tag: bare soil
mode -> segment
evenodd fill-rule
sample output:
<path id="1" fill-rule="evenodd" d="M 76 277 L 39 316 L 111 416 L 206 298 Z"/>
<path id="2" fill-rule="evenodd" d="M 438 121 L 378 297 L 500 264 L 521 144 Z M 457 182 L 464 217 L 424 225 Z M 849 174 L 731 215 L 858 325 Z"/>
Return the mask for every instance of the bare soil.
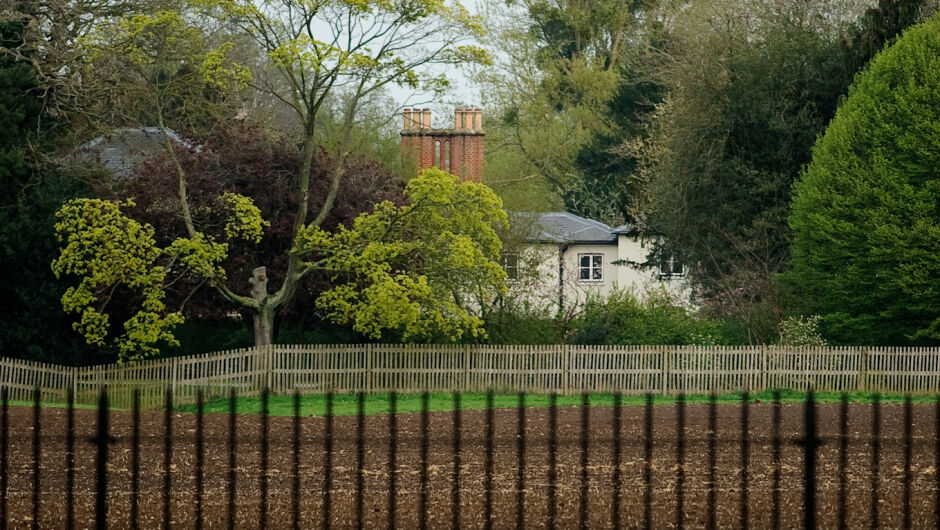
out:
<path id="1" fill-rule="evenodd" d="M 289 528 L 292 523 L 293 418 L 269 417 L 268 507 L 264 516 L 260 515 L 260 416 L 237 417 L 237 501 L 234 511 L 237 528 L 259 528 L 263 516 L 269 528 Z M 40 527 L 63 528 L 66 515 L 66 410 L 45 407 L 41 412 Z M 719 528 L 741 527 L 742 470 L 740 406 L 718 406 L 716 508 Z M 654 407 L 654 447 L 652 463 L 652 527 L 669 528 L 676 525 L 677 485 L 676 406 Z M 590 408 L 587 509 L 587 525 L 592 528 L 611 527 L 613 459 L 612 408 Z M 750 414 L 747 503 L 748 524 L 756 529 L 770 527 L 772 510 L 771 405 L 751 405 Z M 33 516 L 32 408 L 10 407 L 8 519 L 12 528 L 30 527 Z M 911 511 L 913 527 L 934 527 L 938 478 L 935 466 L 935 419 L 933 406 L 914 406 Z M 683 523 L 690 528 L 705 526 L 708 478 L 707 405 L 689 405 L 686 409 L 685 463 Z M 883 405 L 878 505 L 881 527 L 902 526 L 903 460 L 903 418 L 901 405 Z M 871 515 L 871 405 L 850 406 L 847 527 L 868 526 Z M 472 528 L 484 526 L 484 460 L 485 412 L 462 412 L 460 527 Z M 558 410 L 557 509 L 559 529 L 577 527 L 580 513 L 580 409 L 568 406 Z M 517 410 L 495 410 L 493 527 L 516 528 Z M 548 513 L 548 409 L 526 409 L 525 527 L 545 527 Z M 212 415 L 205 417 L 204 528 L 228 527 L 228 416 Z M 420 414 L 397 415 L 396 528 L 419 527 L 420 459 Z M 141 422 L 140 526 L 155 529 L 163 524 L 164 413 L 145 412 Z M 623 408 L 621 523 L 626 527 L 642 527 L 644 511 L 644 408 Z M 173 419 L 171 527 L 195 527 L 195 416 L 178 412 Z M 450 528 L 451 515 L 453 413 L 431 412 L 428 527 Z M 387 528 L 389 423 L 387 416 L 367 417 L 364 472 L 365 528 Z M 339 529 L 356 526 L 356 417 L 335 417 L 331 524 Z M 321 527 L 323 506 L 324 418 L 302 418 L 300 444 L 300 528 Z M 803 449 L 796 442 L 803 430 L 803 411 L 800 405 L 783 406 L 780 507 L 783 528 L 802 527 Z M 131 528 L 131 414 L 112 411 L 108 483 L 109 527 Z M 837 527 L 839 497 L 838 450 L 838 404 L 819 407 L 819 433 L 823 441 L 818 460 L 818 520 L 821 528 Z M 94 526 L 95 502 L 96 411 L 76 411 L 75 517 L 79 528 Z"/>

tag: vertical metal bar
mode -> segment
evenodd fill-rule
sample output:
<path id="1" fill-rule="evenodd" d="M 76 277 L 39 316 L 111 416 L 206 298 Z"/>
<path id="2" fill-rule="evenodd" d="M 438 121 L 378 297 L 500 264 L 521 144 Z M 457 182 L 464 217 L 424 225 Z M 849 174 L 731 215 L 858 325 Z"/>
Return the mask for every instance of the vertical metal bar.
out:
<path id="1" fill-rule="evenodd" d="M 7 502 L 8 486 L 8 446 L 9 432 L 8 389 L 4 386 L 0 391 L 0 424 L 0 530 L 6 530 L 8 527 L 8 506 Z"/>
<path id="2" fill-rule="evenodd" d="M 904 399 L 903 414 L 904 425 L 903 429 L 903 455 L 904 456 L 902 509 L 903 517 L 902 528 L 907 529 L 911 529 L 911 486 L 912 476 L 911 472 L 912 450 L 912 407 L 910 395 L 906 395 Z"/>
<path id="3" fill-rule="evenodd" d="M 421 463 L 420 472 L 420 481 L 421 485 L 419 503 L 419 526 L 420 530 L 426 530 L 427 526 L 428 518 L 427 506 L 428 502 L 428 491 L 429 443 L 429 393 L 426 391 L 421 394 L 421 414 L 420 437 L 420 459 Z"/>
<path id="4" fill-rule="evenodd" d="M 777 530 L 780 528 L 780 473 L 781 439 L 780 427 L 781 423 L 781 395 L 779 391 L 773 391 L 773 398 L 772 421 L 772 483 L 771 491 L 772 499 L 772 529 Z"/>
<path id="5" fill-rule="evenodd" d="M 552 529 L 556 527 L 556 485 L 557 437 L 557 394 L 553 392 L 550 396 L 549 423 L 548 466 L 548 490 L 547 500 L 548 504 L 547 509 L 548 528 Z"/>
<path id="6" fill-rule="evenodd" d="M 268 495 L 268 476 L 269 442 L 268 434 L 269 428 L 269 408 L 270 390 L 266 385 L 261 394 L 260 443 L 260 462 L 259 523 L 261 530 L 267 529 Z"/>
<path id="7" fill-rule="evenodd" d="M 612 479 L 613 487 L 612 510 L 612 528 L 616 530 L 621 527 L 622 479 L 621 475 L 622 453 L 622 440 L 621 436 L 622 428 L 622 394 L 618 392 L 614 394 L 614 403 L 612 427 L 613 476 Z"/>
<path id="8" fill-rule="evenodd" d="M 484 527 L 487 530 L 492 530 L 492 491 L 494 427 L 493 390 L 489 389 L 486 394 L 485 429 L 484 454 Z"/>
<path id="9" fill-rule="evenodd" d="M 73 388 L 69 388 L 68 392 L 66 436 L 66 524 L 66 528 L 71 529 L 75 527 L 74 508 L 74 477 L 75 467 L 74 450 L 75 440 L 74 431 L 75 423 L 74 419 L 75 401 L 75 396 Z M 5 469 L 1 469 L 0 474 L 5 475 Z M 132 515 L 135 507 L 132 503 Z"/>
<path id="10" fill-rule="evenodd" d="M 237 510 L 236 504 L 237 496 L 237 463 L 236 459 L 237 451 L 237 395 L 234 387 L 230 389 L 229 400 L 228 450 L 228 528 L 232 530 L 236 527 Z"/>
<path id="11" fill-rule="evenodd" d="M 323 478 L 324 482 L 323 489 L 323 507 L 321 527 L 325 530 L 330 530 L 332 521 L 332 471 L 333 465 L 332 461 L 333 445 L 333 407 L 334 396 L 331 390 L 326 394 L 326 408 L 324 432 L 324 457 Z"/>
<path id="12" fill-rule="evenodd" d="M 745 391 L 742 395 L 741 408 L 741 451 L 740 458 L 741 473 L 740 519 L 740 525 L 743 530 L 749 527 L 749 454 L 750 450 L 749 437 L 749 393 Z"/>
<path id="13" fill-rule="evenodd" d="M 170 530 L 171 524 L 171 498 L 172 478 L 171 469 L 173 448 L 172 444 L 173 418 L 173 390 L 169 386 L 166 391 L 165 400 L 164 435 L 164 474 L 163 501 L 163 529 Z"/>
<path id="14" fill-rule="evenodd" d="M 516 526 L 517 530 L 523 530 L 525 527 L 525 488 L 526 482 L 525 478 L 526 458 L 526 415 L 525 392 L 518 394 L 517 423 L 517 466 L 516 489 Z"/>
<path id="15" fill-rule="evenodd" d="M 935 494 L 934 505 L 934 514 L 935 528 L 940 528 L 940 394 L 935 399 L 934 420 L 935 424 L 934 429 L 934 468 L 936 471 L 934 475 L 935 482 L 934 487 Z"/>
<path id="16" fill-rule="evenodd" d="M 587 526 L 588 504 L 588 474 L 589 452 L 589 394 L 583 392 L 580 407 L 580 474 L 579 497 L 580 502 L 579 507 L 579 526 L 582 530 L 586 530 Z"/>
<path id="17" fill-rule="evenodd" d="M 107 387 L 104 387 L 101 392 L 98 407 L 98 424 L 96 470 L 96 528 L 103 530 L 107 529 L 107 472 L 108 448 L 110 435 L 109 426 L 109 404 Z"/>
<path id="18" fill-rule="evenodd" d="M 41 421 L 41 394 L 38 386 L 33 389 L 33 419 L 32 442 L 32 462 L 33 466 L 32 473 L 33 484 L 32 499 L 32 517 L 31 526 L 34 530 L 39 528 L 40 507 L 41 451 L 40 443 Z"/>
<path id="19" fill-rule="evenodd" d="M 879 497 L 880 475 L 881 412 L 880 403 L 880 394 L 877 393 L 872 396 L 872 431 L 870 444 L 872 448 L 871 479 L 870 492 L 871 490 L 871 528 L 875 529 L 879 527 Z"/>
<path id="20" fill-rule="evenodd" d="M 292 514 L 292 526 L 294 530 L 299 530 L 301 521 L 300 506 L 300 463 L 301 441 L 301 402 L 299 390 L 295 389 L 293 396 L 293 427 L 292 431 L 293 439 L 291 500 Z"/>
<path id="21" fill-rule="evenodd" d="M 644 527 L 648 530 L 652 529 L 652 462 L 653 440 L 653 395 L 648 393 L 646 399 L 644 418 L 644 465 L 643 476 L 644 492 L 643 496 L 644 512 Z"/>
<path id="22" fill-rule="evenodd" d="M 685 396 L 681 392 L 676 398 L 676 436 L 677 440 L 676 449 L 677 474 L 676 499 L 676 527 L 681 530 L 684 524 L 684 493 L 685 471 L 685 431 L 686 415 Z"/>
<path id="23" fill-rule="evenodd" d="M 0 530 L 6 530 L 8 527 L 8 479 L 9 475 L 8 470 L 9 456 L 8 452 L 9 448 L 9 412 L 8 408 L 9 402 L 8 387 L 3 387 L 0 391 Z"/>
<path id="24" fill-rule="evenodd" d="M 460 528 L 460 491 L 461 487 L 460 476 L 461 460 L 460 456 L 461 448 L 461 396 L 459 392 L 455 392 L 453 395 L 454 408 L 453 413 L 453 431 L 452 435 L 453 461 L 453 478 L 451 494 L 452 522 L 452 528 L 456 529 Z"/>
<path id="25" fill-rule="evenodd" d="M 717 529 L 716 522 L 716 456 L 717 436 L 717 394 L 711 393 L 709 399 L 707 446 L 708 444 L 708 477 L 706 529 L 713 530 Z"/>
<path id="26" fill-rule="evenodd" d="M 365 454 L 364 443 L 365 419 L 365 396 L 363 392 L 357 392 L 357 412 L 356 445 L 357 473 L 356 480 L 356 528 L 360 530 L 364 529 L 364 458 Z"/>
<path id="27" fill-rule="evenodd" d="M 804 527 L 807 530 L 815 530 L 816 526 L 816 460 L 818 444 L 815 397 L 813 391 L 809 390 L 805 403 L 804 424 L 805 437 L 803 442 L 804 448 Z"/>
<path id="28" fill-rule="evenodd" d="M 847 446 L 848 442 L 848 393 L 842 392 L 840 402 L 840 425 L 839 448 L 839 496 L 838 523 L 840 530 L 845 530 L 847 526 L 847 456 L 848 450 Z"/>
<path id="29" fill-rule="evenodd" d="M 397 487 L 397 395 L 394 391 L 389 394 L 388 426 L 389 430 L 388 463 L 389 497 L 388 495 L 387 525 L 390 530 L 396 528 Z"/>
<path id="30" fill-rule="evenodd" d="M 204 413 L 204 396 L 201 388 L 197 390 L 195 437 L 195 487 L 196 491 L 195 498 L 195 526 L 196 530 L 201 530 L 203 527 L 203 501 L 204 487 L 203 482 L 204 474 L 204 423 L 203 419 Z"/>

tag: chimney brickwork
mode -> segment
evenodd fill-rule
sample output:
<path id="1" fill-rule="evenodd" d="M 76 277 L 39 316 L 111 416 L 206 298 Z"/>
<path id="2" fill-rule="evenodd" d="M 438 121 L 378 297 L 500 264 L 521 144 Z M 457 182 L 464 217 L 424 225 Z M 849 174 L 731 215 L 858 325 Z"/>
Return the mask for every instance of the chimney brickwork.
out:
<path id="1" fill-rule="evenodd" d="M 456 108 L 454 115 L 454 127 L 450 129 L 431 129 L 431 109 L 405 108 L 403 115 L 403 128 L 401 132 L 401 145 L 403 156 L 412 157 L 420 170 L 432 167 L 437 167 L 456 175 L 464 180 L 481 181 L 483 166 L 484 133 L 482 125 L 482 108 Z"/>

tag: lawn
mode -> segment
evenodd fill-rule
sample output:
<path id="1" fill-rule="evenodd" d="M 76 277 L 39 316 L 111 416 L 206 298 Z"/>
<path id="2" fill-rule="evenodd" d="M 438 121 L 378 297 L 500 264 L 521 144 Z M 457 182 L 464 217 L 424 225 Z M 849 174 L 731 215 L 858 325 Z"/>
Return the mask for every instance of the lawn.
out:
<path id="1" fill-rule="evenodd" d="M 300 416 L 324 416 L 326 412 L 326 395 L 301 395 Z M 288 416 L 294 414 L 294 397 L 290 395 L 272 395 L 269 399 L 269 414 L 277 416 Z M 339 416 L 355 415 L 357 411 L 357 396 L 353 394 L 338 394 L 333 396 L 333 414 Z M 389 394 L 368 394 L 363 401 L 366 415 L 383 414 L 390 412 Z M 398 394 L 395 408 L 399 412 L 419 412 L 422 407 L 422 394 Z M 430 393 L 428 401 L 428 411 L 452 411 L 454 407 L 453 395 L 446 393 Z M 461 410 L 482 410 L 486 408 L 486 393 L 463 393 L 461 397 Z M 236 410 L 239 414 L 257 414 L 261 412 L 261 397 L 244 397 L 237 399 Z M 493 398 L 494 408 L 513 408 L 518 406 L 520 397 L 516 394 L 496 394 Z M 205 412 L 211 414 L 228 413 L 230 409 L 228 399 L 208 401 L 204 407 Z M 550 396 L 542 394 L 527 394 L 525 400 L 526 407 L 548 407 L 550 402 Z M 593 406 L 613 406 L 615 397 L 611 394 L 591 394 L 588 403 Z M 806 398 L 806 392 L 781 391 L 781 403 L 803 403 Z M 773 392 L 759 392 L 747 395 L 749 403 L 769 403 L 773 401 Z M 728 393 L 716 396 L 718 404 L 730 404 L 741 403 L 743 393 Z M 556 397 L 558 406 L 567 407 L 581 405 L 582 396 L 560 396 Z M 626 406 L 643 406 L 646 402 L 646 397 L 641 395 L 631 395 L 622 397 L 622 403 Z M 842 399 L 839 393 L 820 393 L 815 395 L 818 403 L 837 403 Z M 851 403 L 872 403 L 872 393 L 849 393 L 848 398 Z M 674 396 L 653 395 L 654 405 L 673 405 L 678 399 Z M 695 404 L 709 403 L 710 396 L 696 394 L 685 396 L 686 403 Z M 881 397 L 881 403 L 902 403 L 904 397 L 900 395 L 885 395 Z M 937 398 L 930 396 L 913 396 L 912 403 L 934 403 Z M 183 412 L 195 412 L 195 405 L 183 405 L 176 408 Z"/>

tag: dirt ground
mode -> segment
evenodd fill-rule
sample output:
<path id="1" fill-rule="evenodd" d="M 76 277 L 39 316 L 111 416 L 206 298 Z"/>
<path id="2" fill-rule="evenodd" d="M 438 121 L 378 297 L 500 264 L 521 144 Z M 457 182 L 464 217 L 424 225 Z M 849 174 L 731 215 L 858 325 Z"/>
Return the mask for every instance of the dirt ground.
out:
<path id="1" fill-rule="evenodd" d="M 66 507 L 65 409 L 44 408 L 41 419 L 40 527 L 63 527 Z M 676 525 L 676 407 L 656 405 L 652 482 L 652 516 L 655 529 Z M 717 500 L 718 525 L 722 528 L 740 527 L 741 432 L 739 406 L 719 406 Z M 612 483 L 612 408 L 600 407 L 590 409 L 588 527 L 611 527 Z M 32 520 L 32 408 L 10 407 L 9 514 L 11 527 L 28 527 Z M 748 521 L 752 528 L 771 526 L 771 406 L 750 406 Z M 848 465 L 848 528 L 866 526 L 870 516 L 871 482 L 871 406 L 851 405 Z M 493 492 L 494 528 L 516 527 L 517 410 L 496 410 Z M 915 405 L 911 512 L 913 527 L 933 527 L 937 474 L 934 468 L 934 407 Z M 707 445 L 708 406 L 688 405 L 683 520 L 687 528 L 705 525 L 708 474 Z M 577 527 L 580 499 L 579 409 L 567 407 L 558 410 L 557 509 L 559 528 Z M 484 526 L 484 412 L 462 413 L 461 528 Z M 220 528 L 228 525 L 228 416 L 214 414 L 205 419 L 205 528 Z M 429 528 L 449 528 L 451 523 L 452 445 L 453 413 L 430 413 Z M 163 520 L 163 412 L 143 413 L 141 429 L 140 514 L 142 528 L 159 528 Z M 398 415 L 396 528 L 417 528 L 420 484 L 420 414 Z M 881 527 L 902 526 L 902 406 L 884 405 L 883 413 L 879 512 Z M 527 409 L 525 527 L 543 527 L 547 524 L 548 410 Z M 331 522 L 335 528 L 356 526 L 356 417 L 335 418 Z M 366 420 L 365 470 L 365 528 L 386 528 L 388 499 L 388 417 L 375 415 Z M 626 528 L 643 525 L 643 407 L 623 408 L 621 522 Z M 292 417 L 271 417 L 267 528 L 291 527 Z M 236 526 L 243 528 L 259 528 L 259 416 L 238 417 Z M 172 527 L 189 528 L 195 525 L 194 415 L 174 414 Z M 131 498 L 131 414 L 113 411 L 108 481 L 109 527 L 128 529 Z M 303 418 L 301 441 L 301 528 L 320 527 L 323 507 L 323 418 Z M 818 458 L 818 514 L 820 527 L 836 528 L 838 509 L 838 405 L 824 405 L 819 408 L 819 430 L 825 441 Z M 78 527 L 93 526 L 95 505 L 95 411 L 77 411 L 75 507 Z M 802 527 L 803 466 L 802 447 L 789 441 L 782 447 L 781 514 L 784 528 Z M 792 441 L 802 434 L 802 406 L 784 405 L 782 434 Z"/>

